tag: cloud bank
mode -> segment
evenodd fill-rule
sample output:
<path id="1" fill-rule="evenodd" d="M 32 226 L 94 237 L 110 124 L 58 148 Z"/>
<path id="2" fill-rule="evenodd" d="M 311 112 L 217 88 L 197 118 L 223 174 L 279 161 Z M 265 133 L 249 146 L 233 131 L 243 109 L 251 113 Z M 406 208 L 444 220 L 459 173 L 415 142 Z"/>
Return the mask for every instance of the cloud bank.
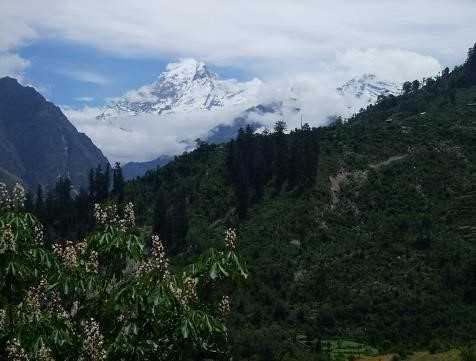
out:
<path id="1" fill-rule="evenodd" d="M 445 63 L 456 63 L 462 59 L 462 54 L 474 41 L 476 8 L 473 0 L 404 0 L 400 1 L 378 0 L 364 0 L 356 2 L 337 0 L 332 2 L 320 0 L 245 0 L 232 2 L 217 0 L 179 0 L 172 2 L 164 0 L 124 0 L 119 3 L 113 0 L 84 0 L 80 2 L 73 0 L 46 0 L 39 2 L 31 0 L 4 0 L 0 6 L 3 20 L 0 26 L 0 48 L 13 49 L 37 38 L 57 38 L 79 43 L 121 56 L 178 57 L 191 56 L 216 64 L 238 66 L 271 76 L 294 67 L 311 71 L 333 61 L 337 53 L 351 49 L 385 49 L 409 51 L 439 59 Z"/>
<path id="2" fill-rule="evenodd" d="M 63 41 L 95 49 L 102 54 L 125 58 L 176 59 L 182 57 L 193 57 L 214 65 L 241 69 L 250 77 L 257 77 L 269 84 L 260 95 L 257 103 L 276 98 L 286 99 L 292 93 L 298 93 L 304 119 L 316 125 L 323 123 L 328 114 L 337 113 L 344 106 L 332 90 L 348 79 L 372 72 L 382 79 L 399 82 L 433 76 L 444 66 L 460 64 L 464 59 L 466 49 L 474 43 L 476 31 L 476 8 L 474 0 L 362 0 L 358 1 L 336 0 L 243 0 L 239 1 L 203 0 L 198 2 L 190 0 L 123 0 L 119 2 L 115 0 L 42 0 L 5 0 L 0 2 L 0 74 L 21 75 L 30 63 L 17 54 L 18 49 L 38 40 Z M 91 121 L 97 113 L 93 108 L 87 107 L 80 110 L 66 109 L 75 124 L 89 135 L 113 160 L 148 160 L 161 153 L 179 152 L 186 148 L 181 139 L 201 136 L 210 126 L 230 121 L 235 114 L 198 114 L 193 118 L 182 116 L 157 119 L 150 117 L 119 120 L 120 126 L 113 132 L 103 124 Z M 79 81 L 99 85 L 114 81 L 86 68 L 67 72 L 69 76 Z M 291 103 L 286 114 L 288 123 L 298 122 Z"/>

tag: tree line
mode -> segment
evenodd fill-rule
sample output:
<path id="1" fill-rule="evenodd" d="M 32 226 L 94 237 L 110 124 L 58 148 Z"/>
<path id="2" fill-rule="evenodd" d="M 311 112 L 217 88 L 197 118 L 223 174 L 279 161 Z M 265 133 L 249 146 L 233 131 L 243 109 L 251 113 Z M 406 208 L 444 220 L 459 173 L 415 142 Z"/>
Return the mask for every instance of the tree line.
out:
<path id="1" fill-rule="evenodd" d="M 286 122 L 280 121 L 275 124 L 273 132 L 265 131 L 261 134 L 255 132 L 249 124 L 245 129 L 240 129 L 236 140 L 232 140 L 227 144 L 226 155 L 226 166 L 228 182 L 233 186 L 237 211 L 240 219 L 246 219 L 249 207 L 263 198 L 266 186 L 270 186 L 274 195 L 278 194 L 283 191 L 301 191 L 313 185 L 318 168 L 319 152 L 319 128 L 312 128 L 307 124 L 286 134 Z"/>
<path id="2" fill-rule="evenodd" d="M 60 176 L 53 188 L 46 192 L 42 186 L 38 186 L 35 194 L 28 192 L 25 205 L 26 210 L 36 215 L 45 226 L 49 240 L 62 239 L 80 239 L 94 228 L 93 210 L 96 203 L 102 203 L 109 199 L 118 204 L 121 210 L 124 203 L 124 192 L 125 182 L 120 164 L 116 163 L 112 169 L 108 164 L 104 169 L 100 166 L 89 171 L 89 184 L 87 189 L 82 188 L 75 190 L 69 178 Z"/>

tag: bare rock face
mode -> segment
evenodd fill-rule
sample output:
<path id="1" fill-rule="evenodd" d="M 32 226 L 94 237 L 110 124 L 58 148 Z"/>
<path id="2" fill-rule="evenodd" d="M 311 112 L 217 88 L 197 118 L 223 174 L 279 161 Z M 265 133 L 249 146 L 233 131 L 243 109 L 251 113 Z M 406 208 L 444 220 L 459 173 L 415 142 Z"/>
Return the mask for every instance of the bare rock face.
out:
<path id="1" fill-rule="evenodd" d="M 33 88 L 23 86 L 15 79 L 8 77 L 0 78 L 0 177 L 7 181 L 14 179 L 21 179 L 24 184 L 33 188 L 40 184 L 44 186 L 50 186 L 54 184 L 58 177 L 65 176 L 70 178 L 74 186 L 79 187 L 87 184 L 89 170 L 98 166 L 104 166 L 109 163 L 102 153 L 85 134 L 79 133 L 57 106 L 47 100 Z"/>

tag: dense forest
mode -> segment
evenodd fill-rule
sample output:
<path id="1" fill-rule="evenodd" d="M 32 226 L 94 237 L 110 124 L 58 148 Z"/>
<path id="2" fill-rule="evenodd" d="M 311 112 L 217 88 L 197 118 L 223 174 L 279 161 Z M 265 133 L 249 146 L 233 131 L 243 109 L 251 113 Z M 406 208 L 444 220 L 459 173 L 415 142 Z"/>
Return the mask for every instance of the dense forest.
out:
<path id="1" fill-rule="evenodd" d="M 285 122 L 278 120 L 274 129 L 258 134 L 250 127 L 241 130 L 235 140 L 225 144 L 209 144 L 198 140 L 195 150 L 177 157 L 169 164 L 132 181 L 124 182 L 119 163 L 112 168 L 91 170 L 89 189 L 72 193 L 70 181 L 62 178 L 47 195 L 41 188 L 26 199 L 26 209 L 34 214 L 45 224 L 47 237 L 51 241 L 80 239 L 94 229 L 93 204 L 116 202 L 122 217 L 127 202 L 132 201 L 137 209 L 137 232 L 146 237 L 158 233 L 179 268 L 222 242 L 224 232 L 232 226 L 240 236 L 240 252 L 248 266 L 250 277 L 236 292 L 229 324 L 234 358 L 238 360 L 313 360 L 326 358 L 326 341 L 338 339 L 351 340 L 374 347 L 382 352 L 396 352 L 403 356 L 419 349 L 438 351 L 470 345 L 476 340 L 476 44 L 469 52 L 466 62 L 451 71 L 447 68 L 434 78 L 404 83 L 402 95 L 383 97 L 347 121 L 338 119 L 325 127 L 313 128 L 306 124 L 298 129 L 287 130 Z"/>

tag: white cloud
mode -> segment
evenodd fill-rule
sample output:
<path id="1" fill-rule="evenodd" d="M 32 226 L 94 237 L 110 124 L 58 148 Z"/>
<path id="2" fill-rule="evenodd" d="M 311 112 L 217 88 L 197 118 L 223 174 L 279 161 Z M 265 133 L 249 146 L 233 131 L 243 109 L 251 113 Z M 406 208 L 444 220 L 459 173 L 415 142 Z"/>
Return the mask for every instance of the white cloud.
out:
<path id="1" fill-rule="evenodd" d="M 234 1 L 212 0 L 177 0 L 172 2 L 167 0 L 61 0 L 2 0 L 0 4 L 0 12 L 4 21 L 0 22 L 0 51 L 14 54 L 17 48 L 37 39 L 57 39 L 96 48 L 103 53 L 126 57 L 171 58 L 194 57 L 216 65 L 237 67 L 266 81 L 269 86 L 263 88 L 258 100 L 274 99 L 278 95 L 288 98 L 291 86 L 299 96 L 299 107 L 303 109 L 305 120 L 318 124 L 325 122 L 325 115 L 339 112 L 344 106 L 341 99 L 335 97 L 333 89 L 349 78 L 366 73 L 375 73 L 383 79 L 398 81 L 418 79 L 436 74 L 443 66 L 460 64 L 464 59 L 466 51 L 476 40 L 476 7 L 473 0 L 362 0 L 358 1 L 338 0 L 246 0 Z M 121 125 L 130 132 L 91 122 L 95 108 L 86 107 L 80 111 L 66 110 L 77 126 L 88 134 L 114 160 L 148 160 L 161 153 L 181 152 L 186 146 L 180 142 L 184 136 L 189 139 L 199 136 L 212 125 L 232 119 L 232 114 L 199 114 L 192 119 L 185 116 L 163 118 L 149 117 L 121 120 Z M 65 74 L 81 81 L 102 85 L 110 81 L 103 76 L 82 69 L 73 71 L 69 70 Z M 287 115 L 289 123 L 297 122 L 290 103 Z"/>
<path id="2" fill-rule="evenodd" d="M 107 119 L 99 121 L 94 117 L 100 113 L 100 108 L 86 106 L 81 109 L 74 109 L 67 107 L 63 107 L 63 111 L 78 130 L 89 135 L 111 161 L 119 161 L 124 163 L 130 161 L 147 161 L 155 158 L 163 154 L 173 155 L 178 154 L 190 148 L 196 138 L 202 138 L 206 137 L 208 130 L 219 124 L 229 124 L 244 108 L 238 108 L 212 112 L 206 111 L 166 115 L 146 114 L 134 116 L 115 117 L 112 125 Z"/>
<path id="3" fill-rule="evenodd" d="M 461 61 L 467 48 L 474 42 L 476 7 L 473 0 L 404 0 L 400 1 L 378 0 L 345 1 L 307 0 L 245 0 L 232 2 L 219 0 L 179 0 L 172 2 L 164 0 L 124 0 L 119 3 L 114 0 L 84 0 L 80 2 L 73 0 L 46 0 L 39 2 L 32 0 L 4 0 L 0 6 L 0 12 L 8 21 L 0 23 L 0 47 L 13 47 L 37 37 L 57 37 L 96 47 L 101 50 L 127 56 L 164 56 L 169 57 L 192 56 L 217 64 L 233 65 L 255 70 L 260 75 L 266 73 L 275 74 L 293 66 L 310 71 L 335 58 L 336 53 L 352 48 L 361 49 L 375 48 L 403 50 L 434 57 L 445 63 L 457 63 Z"/>
<path id="4" fill-rule="evenodd" d="M 91 83 L 97 85 L 105 85 L 110 83 L 110 79 L 100 74 L 99 74 L 85 70 L 81 70 L 77 69 L 73 70 L 67 69 L 57 70 L 58 73 L 79 81 L 87 83 Z"/>
<path id="5" fill-rule="evenodd" d="M 87 96 L 83 96 L 81 97 L 76 97 L 75 99 L 76 101 L 85 102 L 91 102 L 95 99 L 92 97 Z"/>
<path id="6" fill-rule="evenodd" d="M 16 54 L 8 53 L 0 53 L 0 77 L 6 76 L 10 76 L 15 77 L 22 80 L 22 73 L 30 64 L 30 62 Z"/>
<path id="7" fill-rule="evenodd" d="M 340 114 L 344 112 L 346 105 L 343 98 L 338 96 L 334 84 L 334 79 L 316 78 L 316 74 L 303 73 L 295 77 L 278 79 L 262 84 L 258 93 L 244 104 L 240 104 L 215 111 L 199 110 L 159 115 L 155 114 L 127 115 L 99 120 L 95 118 L 98 114 L 102 113 L 101 108 L 85 106 L 79 110 L 64 106 L 63 110 L 68 117 L 79 130 L 89 135 L 111 161 L 119 161 L 123 163 L 130 161 L 147 161 L 164 154 L 171 155 L 179 154 L 190 148 L 196 138 L 206 138 L 210 130 L 216 126 L 229 124 L 246 109 L 252 106 L 260 104 L 267 104 L 277 100 L 284 100 L 283 114 L 268 114 L 264 116 L 256 115 L 249 120 L 255 120 L 271 128 L 276 121 L 285 119 L 289 128 L 299 127 L 302 115 L 304 121 L 316 126 L 327 124 L 329 115 Z M 300 112 L 296 112 L 296 108 L 300 108 Z"/>
<path id="8" fill-rule="evenodd" d="M 430 77 L 434 76 L 442 69 L 442 65 L 434 57 L 421 55 L 417 53 L 403 50 L 380 49 L 371 48 L 366 50 L 350 49 L 337 55 L 336 60 L 336 68 L 341 69 L 348 74 L 348 77 L 368 73 L 376 74 L 383 79 L 399 82 Z"/>

